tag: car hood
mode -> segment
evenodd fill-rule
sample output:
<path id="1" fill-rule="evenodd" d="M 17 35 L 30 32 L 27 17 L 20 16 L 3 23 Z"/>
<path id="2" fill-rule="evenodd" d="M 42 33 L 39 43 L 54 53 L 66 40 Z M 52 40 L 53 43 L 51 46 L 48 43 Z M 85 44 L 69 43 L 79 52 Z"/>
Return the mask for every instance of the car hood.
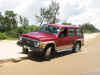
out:
<path id="1" fill-rule="evenodd" d="M 29 32 L 31 33 L 22 34 L 21 36 L 30 38 L 42 41 L 49 41 L 55 39 L 56 39 L 56 35 L 48 33 L 42 32 Z"/>

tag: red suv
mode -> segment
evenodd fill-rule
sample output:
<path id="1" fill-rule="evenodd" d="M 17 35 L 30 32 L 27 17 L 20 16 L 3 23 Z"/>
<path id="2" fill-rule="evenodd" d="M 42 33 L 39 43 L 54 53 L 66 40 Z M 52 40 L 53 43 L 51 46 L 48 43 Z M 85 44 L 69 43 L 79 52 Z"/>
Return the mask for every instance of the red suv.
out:
<path id="1" fill-rule="evenodd" d="M 83 34 L 82 29 L 81 27 L 77 27 L 72 25 L 66 25 L 50 24 L 45 24 L 41 26 L 38 32 L 32 32 L 24 34 L 21 34 L 19 37 L 19 41 L 16 43 L 21 46 L 24 53 L 26 53 L 29 51 L 27 50 L 32 50 L 33 52 L 37 52 L 41 55 L 42 54 L 45 58 L 49 58 L 52 54 L 53 53 L 63 51 L 65 50 L 72 49 L 72 52 L 76 52 L 80 51 L 81 47 L 84 43 L 84 38 Z"/>

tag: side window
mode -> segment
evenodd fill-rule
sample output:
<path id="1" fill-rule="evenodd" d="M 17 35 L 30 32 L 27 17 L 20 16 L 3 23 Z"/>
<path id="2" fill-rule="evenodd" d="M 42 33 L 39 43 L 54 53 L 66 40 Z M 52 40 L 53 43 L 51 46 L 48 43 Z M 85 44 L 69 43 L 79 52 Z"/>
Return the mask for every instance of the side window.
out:
<path id="1" fill-rule="evenodd" d="M 76 29 L 76 34 L 80 36 L 81 34 L 82 36 L 81 30 L 80 29 Z"/>
<path id="2" fill-rule="evenodd" d="M 59 37 L 62 38 L 67 36 L 67 29 L 61 29 L 61 33 L 60 33 Z"/>
<path id="3" fill-rule="evenodd" d="M 68 29 L 68 36 L 75 36 L 75 29 Z"/>

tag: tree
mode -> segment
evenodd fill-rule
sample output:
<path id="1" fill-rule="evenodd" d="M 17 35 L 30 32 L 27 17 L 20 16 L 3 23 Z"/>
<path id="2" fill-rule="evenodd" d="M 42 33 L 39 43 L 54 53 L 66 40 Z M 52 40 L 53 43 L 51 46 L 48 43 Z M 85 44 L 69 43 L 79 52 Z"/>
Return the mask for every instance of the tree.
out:
<path id="1" fill-rule="evenodd" d="M 45 8 L 41 8 L 40 11 L 40 15 L 37 15 L 35 16 L 37 20 L 38 23 L 39 21 L 41 26 L 44 20 Z"/>
<path id="2" fill-rule="evenodd" d="M 9 28 L 11 29 L 15 29 L 17 26 L 17 17 L 16 19 L 17 14 L 16 14 L 12 11 L 7 10 L 6 12 L 5 10 L 5 18 L 6 24 L 10 26 Z"/>
<path id="3" fill-rule="evenodd" d="M 1 38 L 0 38 L 1 40 L 4 36 L 5 39 L 4 35 L 8 37 L 18 38 L 17 37 L 19 36 L 16 34 L 20 33 L 24 33 L 31 32 L 33 29 L 33 27 L 35 31 L 37 28 L 35 27 L 28 26 L 29 24 L 29 22 L 27 18 L 25 17 L 20 16 L 20 17 L 12 11 L 8 10 L 4 12 L 4 14 L 3 16 L 1 12 L 0 15 L 0 29 L 1 35 L 0 33 Z M 18 28 L 18 24 L 21 24 L 20 28 L 19 26 Z"/>
<path id="4" fill-rule="evenodd" d="M 51 6 L 50 4 L 49 8 L 51 12 L 51 19 L 50 17 L 51 21 L 50 19 L 51 22 L 49 23 L 55 23 L 59 21 L 59 19 L 57 19 L 57 15 L 59 15 L 59 10 L 60 6 L 59 8 L 59 3 L 55 2 L 57 1 L 52 1 Z"/>
<path id="5" fill-rule="evenodd" d="M 4 15 L 3 17 L 2 13 L 0 13 L 0 32 L 4 32 L 5 31 L 4 24 L 5 24 L 4 19 Z"/>
<path id="6" fill-rule="evenodd" d="M 29 22 L 27 18 L 25 17 L 19 16 L 19 23 L 25 28 L 23 29 L 27 28 L 27 27 L 29 24 Z"/>
<path id="7" fill-rule="evenodd" d="M 12 11 L 7 10 L 7 12 L 6 10 L 4 15 L 0 14 L 0 24 L 1 28 L 0 26 L 0 31 L 5 32 L 6 30 L 6 32 L 16 28 L 17 26 L 17 17 L 16 19 L 17 14 L 16 14 Z"/>
<path id="8" fill-rule="evenodd" d="M 98 29 L 93 26 L 95 25 L 88 23 L 86 23 L 82 25 L 83 32 L 85 33 L 98 32 L 99 30 Z"/>
<path id="9" fill-rule="evenodd" d="M 59 18 L 58 20 L 57 15 L 59 15 L 59 3 L 52 1 L 51 6 L 50 4 L 48 8 L 41 8 L 40 11 L 40 15 L 37 15 L 35 16 L 38 22 L 40 22 L 40 25 L 44 22 L 48 24 L 49 22 L 49 24 L 53 24 L 59 21 Z"/>

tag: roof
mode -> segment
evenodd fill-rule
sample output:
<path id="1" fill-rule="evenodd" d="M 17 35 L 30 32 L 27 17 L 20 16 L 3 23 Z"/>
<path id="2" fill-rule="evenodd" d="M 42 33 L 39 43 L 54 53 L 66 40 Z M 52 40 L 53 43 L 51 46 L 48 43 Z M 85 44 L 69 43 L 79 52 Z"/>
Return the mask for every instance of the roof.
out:
<path id="1" fill-rule="evenodd" d="M 73 25 L 66 25 L 54 24 L 46 24 L 44 25 L 56 26 L 54 27 L 65 28 L 81 28 L 79 26 Z"/>

